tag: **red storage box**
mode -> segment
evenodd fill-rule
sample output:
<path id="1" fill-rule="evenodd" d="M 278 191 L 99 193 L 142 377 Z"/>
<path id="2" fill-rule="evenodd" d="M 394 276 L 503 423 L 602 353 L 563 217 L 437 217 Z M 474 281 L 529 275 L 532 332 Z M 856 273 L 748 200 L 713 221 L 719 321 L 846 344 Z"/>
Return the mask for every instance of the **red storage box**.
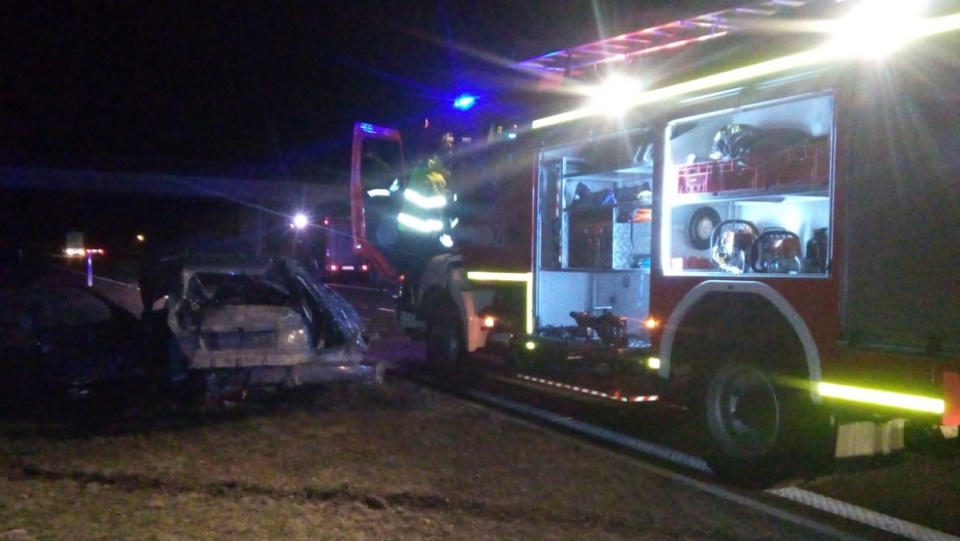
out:
<path id="1" fill-rule="evenodd" d="M 723 191 L 749 189 L 753 189 L 765 187 L 762 182 L 765 163 L 762 157 L 754 156 L 716 162 L 719 181 L 719 190 Z"/>
<path id="2" fill-rule="evenodd" d="M 703 162 L 680 166 L 678 169 L 678 193 L 708 193 L 716 191 L 712 181 L 713 176 L 714 162 Z"/>
<path id="3" fill-rule="evenodd" d="M 824 140 L 808 145 L 792 148 L 778 154 L 775 160 L 775 168 L 769 180 L 769 186 L 777 186 L 795 184 L 825 184 L 829 178 L 829 140 Z"/>
<path id="4" fill-rule="evenodd" d="M 814 185 L 827 183 L 829 176 L 829 140 L 822 140 L 809 145 L 798 146 L 773 154 L 747 156 L 730 160 L 703 162 L 678 166 L 678 193 L 711 193 L 741 190 L 764 190 L 772 187 L 797 184 Z"/>

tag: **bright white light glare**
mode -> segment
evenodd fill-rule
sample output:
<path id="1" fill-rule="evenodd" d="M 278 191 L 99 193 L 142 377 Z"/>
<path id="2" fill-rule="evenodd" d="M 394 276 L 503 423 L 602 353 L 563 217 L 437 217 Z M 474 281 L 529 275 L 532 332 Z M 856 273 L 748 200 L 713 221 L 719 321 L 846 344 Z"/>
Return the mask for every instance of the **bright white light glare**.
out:
<path id="1" fill-rule="evenodd" d="M 843 20 L 836 21 L 833 36 L 827 47 L 841 55 L 880 58 L 897 50 L 920 35 L 923 30 L 923 15 L 927 7 L 927 2 L 920 0 L 905 2 L 901 0 L 865 0 L 855 5 Z"/>
<path id="2" fill-rule="evenodd" d="M 442 246 L 446 248 L 451 248 L 453 245 L 453 241 L 452 237 L 448 234 L 444 234 L 440 236 L 439 240 Z"/>
<path id="3" fill-rule="evenodd" d="M 634 96 L 641 91 L 641 84 L 636 80 L 620 75 L 612 75 L 600 85 L 588 91 L 590 96 L 590 101 L 588 107 L 608 116 L 617 117 L 622 115 L 629 109 L 629 105 Z"/>
<path id="4" fill-rule="evenodd" d="M 292 223 L 293 227 L 297 229 L 304 229 L 309 224 L 309 220 L 307 216 L 303 213 L 297 213 L 294 217 Z"/>
<path id="5" fill-rule="evenodd" d="M 630 108 L 723 87 L 741 82 L 819 65 L 845 57 L 853 57 L 851 52 L 838 48 L 835 41 L 806 51 L 746 66 L 684 82 L 633 94 L 625 105 Z M 902 45 L 910 41 L 934 35 L 960 30 L 960 12 L 931 19 L 917 18 L 906 28 L 902 25 L 895 30 L 896 36 L 888 35 L 887 39 Z M 562 113 L 534 120 L 530 126 L 534 130 L 582 119 L 599 114 L 595 107 L 584 107 Z M 908 2 L 896 2 L 901 7 Z"/>
<path id="6" fill-rule="evenodd" d="M 373 197 L 389 197 L 391 194 L 389 190 L 380 188 L 381 189 L 371 189 L 367 191 L 368 196 Z"/>

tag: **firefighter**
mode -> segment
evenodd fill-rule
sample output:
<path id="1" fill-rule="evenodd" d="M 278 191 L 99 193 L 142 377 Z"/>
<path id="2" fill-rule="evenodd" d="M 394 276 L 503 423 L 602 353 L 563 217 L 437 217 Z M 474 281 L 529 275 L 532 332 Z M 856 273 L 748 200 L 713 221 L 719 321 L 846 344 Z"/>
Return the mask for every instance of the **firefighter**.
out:
<path id="1" fill-rule="evenodd" d="M 403 194 L 402 206 L 397 218 L 399 236 L 400 270 L 404 277 L 404 301 L 411 302 L 410 296 L 418 286 L 421 274 L 430 259 L 444 251 L 449 245 L 441 242 L 449 237 L 446 225 L 447 186 L 450 173 L 442 160 L 452 152 L 453 135 L 447 131 L 436 142 L 425 139 L 426 144 L 421 146 L 419 159 L 411 170 L 407 186 Z"/>
<path id="2" fill-rule="evenodd" d="M 439 148 L 431 152 L 429 148 L 423 152 L 411 172 L 407 186 L 403 194 L 403 203 L 398 218 L 398 226 L 401 231 L 417 235 L 434 236 L 443 230 L 444 211 L 447 204 L 447 180 L 450 174 L 442 160 L 452 143 L 452 134 L 444 133 L 439 142 Z"/>

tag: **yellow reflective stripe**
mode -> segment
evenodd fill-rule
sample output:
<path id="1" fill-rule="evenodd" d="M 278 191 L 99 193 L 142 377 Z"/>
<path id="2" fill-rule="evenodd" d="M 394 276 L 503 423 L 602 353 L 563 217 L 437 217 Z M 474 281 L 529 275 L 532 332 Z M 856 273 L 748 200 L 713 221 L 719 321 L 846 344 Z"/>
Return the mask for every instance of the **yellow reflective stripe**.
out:
<path id="1" fill-rule="evenodd" d="M 525 282 L 530 279 L 530 273 L 515 273 L 499 272 L 477 271 L 468 271 L 467 276 L 468 279 L 480 281 L 506 281 Z"/>
<path id="2" fill-rule="evenodd" d="M 926 397 L 872 389 L 836 384 L 825 382 L 819 382 L 817 389 L 821 396 L 836 398 L 858 402 L 929 413 L 942 414 L 945 410 L 945 404 L 943 400 Z"/>
<path id="3" fill-rule="evenodd" d="M 425 209 L 436 209 L 445 207 L 447 202 L 445 196 L 439 194 L 431 196 L 426 196 L 410 188 L 409 188 L 404 191 L 404 196 L 405 200 L 410 202 L 419 207 Z"/>
<path id="4" fill-rule="evenodd" d="M 439 232 L 443 229 L 443 225 L 441 221 L 436 219 L 429 219 L 425 220 L 403 212 L 398 213 L 398 222 L 402 225 L 423 233 Z"/>

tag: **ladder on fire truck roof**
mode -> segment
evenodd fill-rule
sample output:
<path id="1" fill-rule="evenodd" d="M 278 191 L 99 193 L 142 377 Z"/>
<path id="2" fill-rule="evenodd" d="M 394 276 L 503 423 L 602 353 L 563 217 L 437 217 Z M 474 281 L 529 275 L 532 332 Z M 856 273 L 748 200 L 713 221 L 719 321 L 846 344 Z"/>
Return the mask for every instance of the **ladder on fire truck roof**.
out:
<path id="1" fill-rule="evenodd" d="M 553 52 L 515 63 L 512 68 L 533 73 L 561 75 L 576 77 L 582 74 L 588 69 L 607 62 L 620 61 L 697 41 L 712 39 L 758 27 L 763 21 L 798 17 L 814 5 L 823 4 L 823 0 L 767 0 L 673 21 L 668 23 Z"/>

